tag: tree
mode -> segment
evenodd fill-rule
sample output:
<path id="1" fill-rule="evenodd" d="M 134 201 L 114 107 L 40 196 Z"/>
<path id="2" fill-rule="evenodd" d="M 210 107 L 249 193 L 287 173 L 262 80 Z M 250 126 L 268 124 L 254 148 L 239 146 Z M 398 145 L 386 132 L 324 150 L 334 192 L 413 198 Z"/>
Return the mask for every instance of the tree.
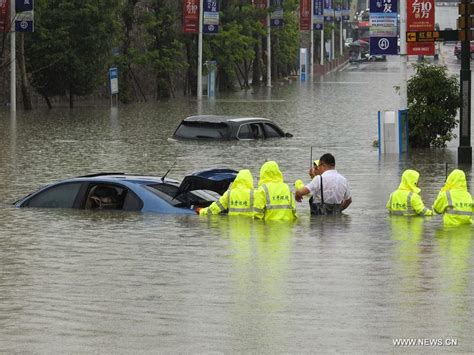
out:
<path id="1" fill-rule="evenodd" d="M 156 98 L 167 98 L 175 95 L 172 80 L 172 76 L 180 69 L 184 68 L 185 64 L 182 59 L 183 47 L 183 43 L 178 40 L 178 29 L 175 25 L 178 21 L 178 14 L 176 10 L 176 2 L 171 6 L 167 0 L 154 0 L 148 5 L 149 15 L 145 20 L 145 24 L 146 34 L 145 39 L 147 48 L 143 57 L 145 62 L 152 67 L 156 77 Z"/>
<path id="2" fill-rule="evenodd" d="M 113 0 L 75 0 L 71 1 L 51 0 L 52 1 L 39 2 L 35 8 L 36 30 L 28 39 L 27 45 L 29 57 L 29 68 L 33 78 L 32 83 L 36 90 L 48 100 L 49 96 L 69 94 L 70 105 L 72 109 L 74 96 L 92 94 L 106 75 L 106 65 L 111 55 L 111 49 L 114 45 L 114 39 L 116 24 L 116 16 L 117 2 Z"/>
<path id="3" fill-rule="evenodd" d="M 456 127 L 457 123 L 456 117 L 457 111 L 460 106 L 459 83 L 456 77 L 448 75 L 446 67 L 442 66 L 432 65 L 425 63 L 413 64 L 416 72 L 407 82 L 409 129 L 409 138 L 410 146 L 415 147 L 445 147 L 447 142 L 456 137 L 451 131 Z"/>

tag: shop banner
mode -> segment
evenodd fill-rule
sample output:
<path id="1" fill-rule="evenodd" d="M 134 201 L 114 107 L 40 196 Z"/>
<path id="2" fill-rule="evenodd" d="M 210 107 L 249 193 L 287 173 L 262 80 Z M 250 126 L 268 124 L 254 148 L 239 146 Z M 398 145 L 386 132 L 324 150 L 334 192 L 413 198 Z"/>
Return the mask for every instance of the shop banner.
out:
<path id="1" fill-rule="evenodd" d="M 407 0 L 407 32 L 414 31 L 434 31 L 435 15 L 435 7 L 434 0 Z M 435 55 L 434 42 L 423 43 L 409 42 L 407 45 L 407 55 Z"/>
<path id="2" fill-rule="evenodd" d="M 282 7 L 283 0 L 271 0 L 270 5 L 274 10 L 271 14 L 270 17 L 271 27 L 282 27 L 283 25 L 283 5 Z"/>
<path id="3" fill-rule="evenodd" d="M 334 17 L 333 1 L 331 0 L 323 0 L 324 4 L 323 12 L 324 16 L 324 20 L 327 22 L 332 22 Z"/>
<path id="4" fill-rule="evenodd" d="M 183 26 L 182 31 L 185 33 L 198 33 L 199 23 L 199 0 L 183 0 Z"/>
<path id="5" fill-rule="evenodd" d="M 301 0 L 300 3 L 300 31 L 309 31 L 311 28 L 311 1 L 313 0 Z"/>
<path id="6" fill-rule="evenodd" d="M 218 0 L 204 0 L 203 7 L 203 33 L 214 34 L 218 33 L 219 23 L 219 19 Z"/>
<path id="7" fill-rule="evenodd" d="M 323 4 L 323 0 L 313 0 L 313 29 L 316 30 L 322 30 L 324 29 L 324 25 Z"/>
<path id="8" fill-rule="evenodd" d="M 375 55 L 398 55 L 397 36 L 398 21 L 397 6 L 397 0 L 370 0 L 370 54 Z"/>

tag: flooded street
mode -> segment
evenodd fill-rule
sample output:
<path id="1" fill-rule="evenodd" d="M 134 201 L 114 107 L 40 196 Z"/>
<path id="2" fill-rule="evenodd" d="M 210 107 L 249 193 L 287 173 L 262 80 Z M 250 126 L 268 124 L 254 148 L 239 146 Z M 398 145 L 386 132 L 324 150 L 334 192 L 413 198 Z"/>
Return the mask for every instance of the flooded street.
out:
<path id="1" fill-rule="evenodd" d="M 420 171 L 421 196 L 430 207 L 445 179 L 445 162 L 452 169 L 456 167 L 458 141 L 450 142 L 448 149 L 411 151 L 407 156 L 380 157 L 372 144 L 377 137 L 377 110 L 397 109 L 400 101 L 393 87 L 399 84 L 398 59 L 392 58 L 386 63 L 369 63 L 350 66 L 310 83 L 291 82 L 251 92 L 222 95 L 212 102 L 204 100 L 201 107 L 192 99 L 142 103 L 110 110 L 107 102 L 91 106 L 20 112 L 13 118 L 4 107 L 0 121 L 0 353 L 320 353 L 387 353 L 399 351 L 393 339 L 403 338 L 457 340 L 457 346 L 438 349 L 443 351 L 474 352 L 473 265 L 472 228 L 443 228 L 440 216 L 424 218 L 389 218 L 384 207 L 390 192 L 397 188 L 403 169 L 412 168 Z M 294 223 L 268 223 L 224 216 L 204 217 L 112 212 L 16 209 L 10 204 L 41 186 L 63 178 L 99 172 L 141 173 L 161 176 L 176 162 L 168 177 L 181 179 L 191 171 L 214 167 L 249 168 L 256 179 L 264 160 L 277 160 L 288 184 L 300 178 L 307 182 L 311 146 L 314 160 L 327 151 L 335 155 L 337 170 L 349 180 L 353 202 L 341 218 L 310 218 L 307 199 L 298 205 L 298 220 Z M 176 142 L 169 139 L 180 120 L 199 111 L 205 114 L 251 115 L 270 118 L 295 137 L 257 142 Z M 473 185 L 471 167 L 463 167 L 471 190 Z M 434 347 L 410 348 L 417 351 Z"/>

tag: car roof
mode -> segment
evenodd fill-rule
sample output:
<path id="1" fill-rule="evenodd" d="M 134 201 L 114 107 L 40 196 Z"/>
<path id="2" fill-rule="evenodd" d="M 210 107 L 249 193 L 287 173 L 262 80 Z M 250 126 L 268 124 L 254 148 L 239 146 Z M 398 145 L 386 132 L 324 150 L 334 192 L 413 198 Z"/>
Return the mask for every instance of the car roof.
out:
<path id="1" fill-rule="evenodd" d="M 107 182 L 127 182 L 139 184 L 150 184 L 167 182 L 176 183 L 180 183 L 176 180 L 167 178 L 163 181 L 161 177 L 141 175 L 136 175 L 120 173 L 97 173 L 99 174 L 94 174 L 82 176 L 61 180 L 60 182 L 86 181 L 90 181 L 92 182 L 96 181 Z"/>
<path id="2" fill-rule="evenodd" d="M 266 118 L 256 117 L 241 117 L 237 116 L 215 115 L 194 115 L 196 116 L 191 116 L 184 119 L 183 122 L 210 122 L 215 123 L 238 122 L 245 122 L 250 121 L 254 122 L 257 121 L 266 122 L 270 122 L 272 121 Z"/>

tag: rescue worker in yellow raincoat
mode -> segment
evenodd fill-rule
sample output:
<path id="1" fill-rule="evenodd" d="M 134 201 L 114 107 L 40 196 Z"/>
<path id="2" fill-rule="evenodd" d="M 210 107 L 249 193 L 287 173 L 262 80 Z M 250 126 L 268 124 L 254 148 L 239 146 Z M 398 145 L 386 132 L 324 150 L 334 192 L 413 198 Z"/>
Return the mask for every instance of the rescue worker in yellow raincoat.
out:
<path id="1" fill-rule="evenodd" d="M 445 225 L 452 225 L 471 224 L 472 222 L 473 203 L 471 194 L 467 190 L 467 186 L 465 173 L 459 169 L 455 169 L 450 173 L 444 186 L 439 193 L 432 207 L 434 212 L 439 214 L 443 214 L 443 221 Z"/>
<path id="2" fill-rule="evenodd" d="M 417 171 L 408 169 L 403 172 L 401 182 L 397 190 L 391 193 L 390 197 L 386 205 L 386 207 L 390 213 L 395 215 L 414 216 L 414 215 L 429 216 L 433 215 L 432 211 L 426 208 L 419 194 L 421 190 L 418 186 L 419 174 Z"/>
<path id="3" fill-rule="evenodd" d="M 268 161 L 262 165 L 260 172 L 260 178 L 258 184 L 258 188 L 255 195 L 255 204 L 254 202 L 255 217 L 266 220 L 275 220 L 290 221 L 296 219 L 296 205 L 293 194 L 289 188 L 288 184 L 284 183 L 283 176 L 276 161 Z"/>
<path id="4" fill-rule="evenodd" d="M 254 202 L 254 192 L 253 177 L 250 171 L 245 169 L 239 171 L 234 181 L 227 191 L 220 197 L 218 201 L 212 203 L 209 207 L 200 209 L 199 211 L 199 215 L 216 215 L 228 210 L 229 216 L 241 215 L 242 216 L 253 217 L 254 212 L 253 208 Z"/>

